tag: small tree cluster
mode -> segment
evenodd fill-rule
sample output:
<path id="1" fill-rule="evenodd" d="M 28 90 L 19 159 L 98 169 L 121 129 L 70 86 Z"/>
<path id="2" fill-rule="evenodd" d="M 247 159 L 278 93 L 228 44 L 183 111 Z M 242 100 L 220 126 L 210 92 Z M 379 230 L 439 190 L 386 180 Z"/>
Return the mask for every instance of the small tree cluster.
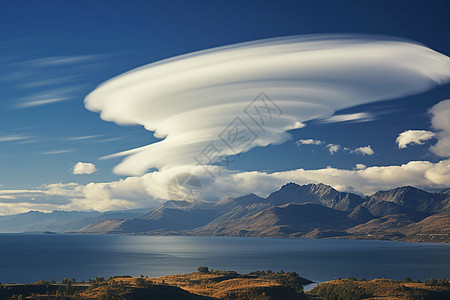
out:
<path id="1" fill-rule="evenodd" d="M 197 269 L 199 273 L 209 273 L 209 268 L 205 266 L 199 266 L 201 267 L 197 267 L 199 268 Z"/>

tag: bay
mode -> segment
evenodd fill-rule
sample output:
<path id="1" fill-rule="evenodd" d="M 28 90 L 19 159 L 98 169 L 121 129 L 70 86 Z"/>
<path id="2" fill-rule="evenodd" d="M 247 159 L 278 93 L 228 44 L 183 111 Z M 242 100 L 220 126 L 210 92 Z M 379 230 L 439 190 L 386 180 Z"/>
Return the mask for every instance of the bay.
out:
<path id="1" fill-rule="evenodd" d="M 27 234 L 0 234 L 0 283 L 14 282 L 19 283 L 41 280 L 48 280 L 52 277 L 58 281 L 65 277 L 86 280 L 99 276 L 106 277 L 118 275 L 145 276 L 154 277 L 175 274 L 194 272 L 198 266 L 207 266 L 211 269 L 234 270 L 240 273 L 245 273 L 256 270 L 295 271 L 303 277 L 319 282 L 341 277 L 404 279 L 406 277 L 423 280 L 430 278 L 448 278 L 450 274 L 450 244 L 422 243 L 413 243 L 386 241 L 323 239 L 287 239 L 228 237 L 156 236 L 96 235 Z"/>

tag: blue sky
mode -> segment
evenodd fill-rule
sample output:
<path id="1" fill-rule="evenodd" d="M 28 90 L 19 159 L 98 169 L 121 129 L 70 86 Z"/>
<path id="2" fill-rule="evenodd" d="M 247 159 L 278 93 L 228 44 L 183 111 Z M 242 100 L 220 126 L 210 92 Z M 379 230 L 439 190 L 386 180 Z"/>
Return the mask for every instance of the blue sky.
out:
<path id="1" fill-rule="evenodd" d="M 129 176 L 112 172 L 123 158 L 99 159 L 107 155 L 147 145 L 160 140 L 140 125 L 126 126 L 102 120 L 97 113 L 84 108 L 84 98 L 99 85 L 111 78 L 133 69 L 159 60 L 210 48 L 261 39 L 309 34 L 357 34 L 387 36 L 418 42 L 444 55 L 450 55 L 450 21 L 446 13 L 449 7 L 446 1 L 410 1 L 407 6 L 401 1 L 350 1 L 343 3 L 331 1 L 34 1 L 10 1 L 3 4 L 0 13 L 0 126 L 0 189 L 41 193 L 45 185 L 74 183 L 83 186 L 89 183 L 114 182 Z M 307 121 L 304 128 L 289 131 L 291 139 L 281 144 L 255 148 L 232 159 L 229 170 L 277 172 L 298 169 L 322 169 L 329 166 L 338 169 L 354 169 L 357 163 L 368 167 L 401 165 L 413 161 L 425 161 L 435 164 L 445 159 L 445 155 L 438 155 L 429 149 L 436 141 L 436 137 L 401 150 L 395 142 L 399 134 L 407 130 L 433 131 L 429 109 L 442 101 L 450 98 L 450 85 L 444 84 L 428 91 L 399 99 L 392 99 L 348 108 L 336 114 L 366 113 L 368 117 L 354 122 L 325 122 L 321 120 Z M 91 174 L 73 174 L 73 167 L 79 162 L 94 163 L 97 171 Z M 45 200 L 49 193 L 43 192 L 47 196 L 9 197 L 8 203 Z M 87 205 L 71 206 L 80 209 L 102 209 L 103 206 Z M 133 208 L 133 205 L 116 204 L 104 209 Z M 365 154 L 355 150 L 369 145 L 373 153 Z M 330 152 L 331 143 L 341 148 L 334 153 Z M 314 139 L 316 145 L 296 141 Z M 443 188 L 444 184 L 436 184 L 428 188 L 433 189 Z M 128 201 L 127 196 L 112 199 Z M 23 207 L 39 209 L 39 205 Z M 13 212 L 12 205 L 4 213 Z M 368 190 L 353 187 L 363 193 Z M 42 210 L 53 208 L 49 205 Z"/>

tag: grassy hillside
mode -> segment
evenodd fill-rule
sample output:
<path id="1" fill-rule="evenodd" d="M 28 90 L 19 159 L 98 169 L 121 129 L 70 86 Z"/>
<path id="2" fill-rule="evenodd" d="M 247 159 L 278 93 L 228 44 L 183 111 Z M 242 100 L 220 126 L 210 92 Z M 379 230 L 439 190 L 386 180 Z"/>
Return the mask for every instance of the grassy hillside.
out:
<path id="1" fill-rule="evenodd" d="M 239 274 L 233 271 L 226 271 L 210 270 L 206 267 L 199 267 L 198 272 L 153 278 L 122 276 L 112 277 L 107 279 L 97 278 L 86 283 L 76 283 L 66 279 L 59 283 L 41 281 L 28 284 L 12 284 L 0 285 L 0 299 L 56 299 L 60 300 L 69 299 L 156 299 L 160 300 L 179 299 L 197 300 L 216 299 L 230 300 L 234 299 L 277 300 L 328 299 L 333 300 L 374 299 L 450 299 L 450 284 L 448 280 L 444 279 L 437 280 L 431 279 L 424 282 L 414 281 L 408 278 L 403 281 L 396 281 L 387 279 L 359 280 L 355 278 L 339 279 L 322 283 L 307 293 L 303 293 L 303 286 L 312 282 L 300 276 L 294 272 L 255 271 L 248 274 Z"/>
<path id="2" fill-rule="evenodd" d="M 450 299 L 450 285 L 448 281 L 443 279 L 439 280 L 429 280 L 424 283 L 420 282 L 415 282 L 409 278 L 403 281 L 396 281 L 388 279 L 375 279 L 370 281 L 362 280 L 358 280 L 355 278 L 343 279 L 335 280 L 323 283 L 308 292 L 309 299 L 331 299 L 335 300 L 370 299 L 419 299 L 423 300 L 428 299 L 434 299 L 438 300 Z"/>
<path id="3" fill-rule="evenodd" d="M 179 275 L 174 275 L 157 278 L 146 278 L 142 277 L 134 278 L 127 276 L 104 279 L 98 278 L 87 283 L 74 283 L 66 280 L 62 283 L 53 283 L 41 281 L 37 283 L 18 285 L 12 284 L 0 285 L 0 299 L 138 299 L 262 299 L 293 299 L 306 299 L 302 286 L 312 282 L 300 277 L 294 272 L 285 272 L 259 271 L 246 274 L 239 274 L 233 271 L 210 271 L 205 267 L 201 267 L 198 272 Z"/>

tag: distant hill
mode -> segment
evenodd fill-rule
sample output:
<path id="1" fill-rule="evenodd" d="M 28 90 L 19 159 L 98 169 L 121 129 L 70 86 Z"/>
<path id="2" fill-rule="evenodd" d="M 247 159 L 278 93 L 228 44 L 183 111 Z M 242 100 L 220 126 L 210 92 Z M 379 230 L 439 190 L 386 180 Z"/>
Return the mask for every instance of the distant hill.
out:
<path id="1" fill-rule="evenodd" d="M 123 234 L 167 234 L 229 236 L 326 238 L 379 239 L 418 241 L 450 242 L 450 195 L 449 190 L 433 193 L 409 186 L 396 188 L 388 191 L 379 191 L 370 196 L 364 197 L 350 193 L 339 192 L 327 185 L 319 184 L 298 185 L 294 183 L 288 183 L 265 198 L 252 194 L 236 198 L 224 197 L 218 203 L 201 201 L 193 203 L 182 201 L 168 201 L 157 207 L 146 211 L 132 211 L 101 213 L 95 212 L 55 212 L 48 214 L 33 212 L 11 216 L 0 217 L 0 232 L 11 232 L 40 231 Z"/>
<path id="2" fill-rule="evenodd" d="M 142 210 L 137 211 L 131 210 L 129 211 L 118 211 L 101 213 L 97 212 L 62 211 L 54 211 L 51 213 L 46 213 L 35 211 L 30 211 L 26 213 L 4 216 L 0 216 L 0 232 L 5 233 L 38 232 L 75 232 L 92 223 L 100 223 L 110 219 L 124 219 L 142 216 L 143 212 Z"/>
<path id="3" fill-rule="evenodd" d="M 343 230 L 354 225 L 354 221 L 349 218 L 345 212 L 340 211 L 312 203 L 296 204 L 294 203 L 281 206 L 273 206 L 263 210 L 253 215 L 234 220 L 228 220 L 204 226 L 194 231 L 196 234 L 215 235 L 250 236 L 279 237 L 293 235 L 300 235 L 305 234 L 315 229 L 332 229 Z"/>

